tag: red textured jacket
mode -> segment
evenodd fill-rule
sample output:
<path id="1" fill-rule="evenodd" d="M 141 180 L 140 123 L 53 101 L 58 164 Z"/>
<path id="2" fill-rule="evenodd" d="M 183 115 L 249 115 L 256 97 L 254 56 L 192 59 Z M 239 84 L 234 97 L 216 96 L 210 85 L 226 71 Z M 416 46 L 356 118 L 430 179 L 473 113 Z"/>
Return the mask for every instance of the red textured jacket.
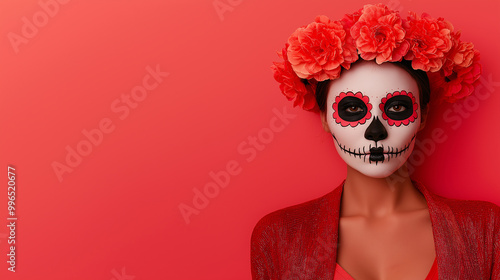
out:
<path id="1" fill-rule="evenodd" d="M 343 187 L 343 182 L 338 188 L 319 198 L 297 205 L 276 211 L 265 216 L 258 222 L 252 234 L 251 245 L 251 267 L 253 279 L 333 279 L 336 261 L 340 203 Z M 445 198 L 429 192 L 423 185 L 413 182 L 427 200 L 432 225 L 438 266 L 439 279 L 469 279 L 473 280 L 486 279 L 500 280 L 500 208 L 491 202 L 457 200 Z"/>

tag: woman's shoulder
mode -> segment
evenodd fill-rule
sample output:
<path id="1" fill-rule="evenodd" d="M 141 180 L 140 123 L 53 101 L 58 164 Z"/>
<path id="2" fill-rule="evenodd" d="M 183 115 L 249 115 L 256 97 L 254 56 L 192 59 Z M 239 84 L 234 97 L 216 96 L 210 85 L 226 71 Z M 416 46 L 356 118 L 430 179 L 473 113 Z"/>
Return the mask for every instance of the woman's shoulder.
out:
<path id="1" fill-rule="evenodd" d="M 444 203 L 449 206 L 451 210 L 457 212 L 474 213 L 476 214 L 481 213 L 485 213 L 498 214 L 500 211 L 500 207 L 494 203 L 488 201 L 474 200 L 470 200 L 450 198 L 435 194 L 433 194 L 436 200 L 442 201 Z"/>
<path id="2" fill-rule="evenodd" d="M 455 219 L 464 223 L 470 223 L 474 224 L 479 223 L 496 224 L 500 224 L 500 207 L 493 203 L 488 201 L 474 200 L 467 200 L 451 198 L 444 197 L 433 193 L 434 200 L 442 205 L 446 205 L 446 207 L 453 215 Z"/>
<path id="3" fill-rule="evenodd" d="M 450 211 L 455 217 L 474 218 L 483 217 L 495 220 L 500 220 L 500 207 L 492 202 L 477 200 L 468 200 L 445 197 L 431 191 L 423 184 L 417 181 L 413 181 L 415 185 L 425 196 L 431 211 Z"/>
<path id="4" fill-rule="evenodd" d="M 331 193 L 329 194 L 297 204 L 293 205 L 280 209 L 279 209 L 267 214 L 258 221 L 257 226 L 282 226 L 285 224 L 295 224 L 300 221 L 304 221 L 313 216 L 319 214 L 322 205 L 326 202 L 327 198 Z"/>
<path id="5" fill-rule="evenodd" d="M 315 223 L 320 223 L 325 215 L 327 215 L 327 211 L 332 211 L 331 202 L 336 198 L 340 198 L 342 188 L 337 188 L 332 191 L 320 197 L 274 211 L 266 215 L 259 220 L 254 228 L 253 235 L 260 234 L 264 231 L 279 231 L 283 232 L 288 231 L 295 231 L 310 226 Z"/>

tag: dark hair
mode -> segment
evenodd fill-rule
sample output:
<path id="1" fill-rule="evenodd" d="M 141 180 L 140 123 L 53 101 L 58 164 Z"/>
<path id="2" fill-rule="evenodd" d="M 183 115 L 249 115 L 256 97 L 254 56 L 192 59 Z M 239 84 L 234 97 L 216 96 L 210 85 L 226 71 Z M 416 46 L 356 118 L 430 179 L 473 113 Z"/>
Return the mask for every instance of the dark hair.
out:
<path id="1" fill-rule="evenodd" d="M 411 65 L 411 61 L 405 60 L 400 61 L 402 62 L 391 62 L 394 64 L 404 69 L 414 78 L 418 85 L 420 102 L 421 110 L 425 110 L 430 100 L 430 89 L 429 80 L 427 75 L 425 71 L 413 69 Z M 321 111 L 325 111 L 326 107 L 326 102 L 328 91 L 329 86 L 331 80 L 325 80 L 317 84 L 316 91 L 316 100 L 319 107 Z M 361 58 L 357 61 L 363 61 Z M 344 68 L 342 71 L 346 71 Z"/>

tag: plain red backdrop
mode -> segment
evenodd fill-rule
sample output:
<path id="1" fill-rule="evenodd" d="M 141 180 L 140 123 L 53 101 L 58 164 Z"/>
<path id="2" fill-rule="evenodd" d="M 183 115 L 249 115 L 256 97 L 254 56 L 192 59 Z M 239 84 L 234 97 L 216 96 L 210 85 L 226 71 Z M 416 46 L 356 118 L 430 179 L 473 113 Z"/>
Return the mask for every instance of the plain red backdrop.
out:
<path id="1" fill-rule="evenodd" d="M 292 107 L 281 94 L 270 70 L 271 62 L 279 59 L 276 54 L 296 28 L 308 24 L 320 13 L 337 19 L 362 7 L 366 1 L 217 0 L 191 1 L 130 0 L 126 1 L 68 0 L 57 2 L 46 0 L 3 0 L 0 5 L 0 156 L 5 190 L 0 192 L 0 279 L 7 279 L 250 279 L 249 239 L 254 225 L 265 213 L 320 196 L 335 188 L 345 177 L 345 165 L 336 153 L 330 136 L 323 132 L 317 115 Z M 463 32 L 462 39 L 473 42 L 482 55 L 483 69 L 481 96 L 465 104 L 434 106 L 428 125 L 419 138 L 429 140 L 437 128 L 447 140 L 418 160 L 414 176 L 435 192 L 450 197 L 487 200 L 500 204 L 500 182 L 498 171 L 500 126 L 499 122 L 500 84 L 498 1 L 482 0 L 470 1 L 392 0 L 386 3 L 404 14 L 409 10 L 447 19 Z M 17 188 L 16 273 L 7 271 L 7 225 L 7 167 L 10 163 L 17 168 Z M 125 117 L 113 105 L 125 106 L 121 95 L 130 96 L 148 74 L 147 66 L 170 74 L 132 106 Z M 221 175 L 228 165 L 233 174 L 223 189 L 213 189 L 206 201 L 198 200 L 199 211 L 185 219 L 179 209 L 180 204 L 192 207 L 195 193 L 217 182 L 210 173 Z M 85 131 L 95 131 L 106 118 L 115 129 L 84 151 Z M 58 178 L 53 166 L 56 162 L 67 165 L 68 149 L 78 149 L 88 154 Z M 44 17 L 44 7 L 53 2 L 51 16 Z M 30 31 L 26 22 L 39 24 Z M 285 111 L 289 119 L 276 119 Z M 253 137 L 257 137 L 258 146 L 252 146 Z"/>

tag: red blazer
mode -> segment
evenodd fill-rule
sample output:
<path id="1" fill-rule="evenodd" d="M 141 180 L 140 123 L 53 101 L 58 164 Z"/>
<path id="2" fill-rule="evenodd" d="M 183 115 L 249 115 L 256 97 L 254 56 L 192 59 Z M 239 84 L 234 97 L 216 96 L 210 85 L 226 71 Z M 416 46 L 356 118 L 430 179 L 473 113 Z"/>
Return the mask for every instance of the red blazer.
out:
<path id="1" fill-rule="evenodd" d="M 343 183 L 331 192 L 319 198 L 270 213 L 261 219 L 254 228 L 251 240 L 251 267 L 253 279 L 333 279 L 336 261 L 340 203 L 343 187 Z M 438 267 L 439 279 L 469 279 L 473 280 L 486 279 L 500 279 L 500 208 L 491 202 L 457 200 L 445 198 L 429 192 L 423 185 L 413 182 L 426 199 L 432 224 Z"/>

